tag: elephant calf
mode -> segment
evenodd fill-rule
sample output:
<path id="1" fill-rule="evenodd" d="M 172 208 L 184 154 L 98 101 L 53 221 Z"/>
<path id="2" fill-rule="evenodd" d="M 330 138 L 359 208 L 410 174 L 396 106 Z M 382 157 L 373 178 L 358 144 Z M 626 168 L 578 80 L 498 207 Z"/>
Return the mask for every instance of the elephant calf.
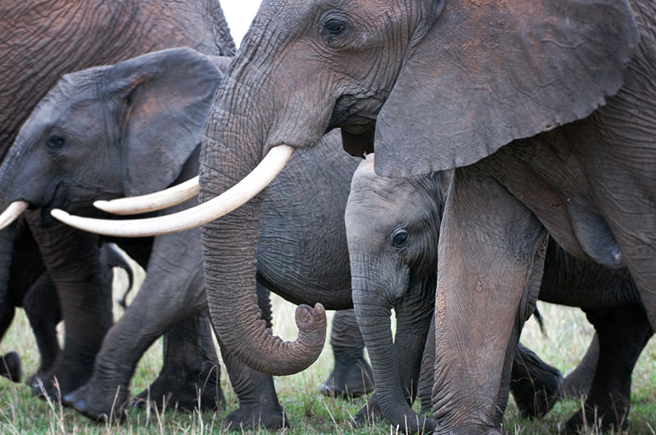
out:
<path id="1" fill-rule="evenodd" d="M 389 324 L 390 308 L 395 307 L 397 311 L 397 334 L 416 334 L 427 329 L 430 317 L 435 313 L 438 319 L 442 315 L 439 304 L 435 309 L 435 277 L 438 259 L 437 246 L 442 210 L 450 180 L 450 173 L 438 173 L 406 179 L 400 178 L 392 179 L 376 175 L 373 168 L 374 155 L 370 153 L 355 173 L 345 215 L 353 281 L 353 294 L 355 310 L 371 359 L 378 396 L 384 413 L 391 423 L 405 425 L 404 421 L 417 421 L 398 387 L 382 389 L 383 385 L 395 386 L 394 379 L 400 377 L 408 385 L 406 370 L 399 373 L 398 363 L 392 357 Z M 633 281 L 626 270 L 613 270 L 575 259 L 550 239 L 546 252 L 545 267 L 539 289 L 539 298 L 544 301 L 582 308 L 596 331 L 596 338 L 578 369 L 564 381 L 568 391 L 583 391 L 587 396 L 585 407 L 567 422 L 567 428 L 574 431 L 585 421 L 602 420 L 603 428 L 620 427 L 625 423 L 630 404 L 631 373 L 640 353 L 653 333 Z M 520 345 L 512 372 L 513 381 L 501 388 L 519 389 L 526 377 L 516 362 L 529 361 L 535 357 Z M 522 413 L 531 413 L 531 402 L 526 400 L 526 387 L 515 396 Z M 527 317 L 532 311 L 532 305 L 528 300 L 517 315 Z M 464 345 L 459 342 L 449 344 L 455 347 Z M 554 397 L 546 397 L 548 406 Z"/>

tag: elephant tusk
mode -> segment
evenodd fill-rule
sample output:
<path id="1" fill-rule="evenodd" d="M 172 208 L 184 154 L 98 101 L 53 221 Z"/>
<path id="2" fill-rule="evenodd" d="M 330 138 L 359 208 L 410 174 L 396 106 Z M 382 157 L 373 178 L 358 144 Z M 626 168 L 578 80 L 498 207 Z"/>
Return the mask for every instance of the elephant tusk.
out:
<path id="1" fill-rule="evenodd" d="M 170 207 L 177 205 L 197 196 L 199 192 L 199 177 L 197 176 L 188 181 L 161 191 L 141 196 L 122 198 L 107 201 L 101 200 L 94 202 L 95 207 L 106 212 L 119 215 L 126 215 L 143 213 L 161 210 Z"/>
<path id="2" fill-rule="evenodd" d="M 4 229 L 17 219 L 28 207 L 29 203 L 25 201 L 13 201 L 7 208 L 0 216 L 0 229 Z"/>
<path id="3" fill-rule="evenodd" d="M 294 153 L 295 148 L 288 145 L 280 145 L 272 148 L 256 168 L 237 184 L 219 196 L 192 208 L 173 214 L 151 218 L 131 220 L 110 220 L 87 218 L 70 215 L 61 209 L 53 209 L 51 213 L 53 217 L 77 229 L 108 236 L 127 237 L 148 237 L 191 229 L 216 219 L 238 208 L 262 191 L 283 169 Z"/>

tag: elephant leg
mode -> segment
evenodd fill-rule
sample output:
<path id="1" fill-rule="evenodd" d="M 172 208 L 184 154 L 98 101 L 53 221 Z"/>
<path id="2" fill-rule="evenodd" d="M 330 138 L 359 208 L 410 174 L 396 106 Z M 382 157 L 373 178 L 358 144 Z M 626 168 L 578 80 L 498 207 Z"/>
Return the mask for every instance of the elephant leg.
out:
<path id="1" fill-rule="evenodd" d="M 27 382 L 30 385 L 35 382 L 37 376 L 41 376 L 49 370 L 54 364 L 58 354 L 61 350 L 58 342 L 56 329 L 57 325 L 61 320 L 61 311 L 56 288 L 50 277 L 49 273 L 45 272 L 39 278 L 30 288 L 24 299 L 24 308 L 34 334 L 41 358 L 41 363 L 35 374 L 28 377 Z"/>
<path id="2" fill-rule="evenodd" d="M 590 391 L 597 366 L 599 355 L 599 336 L 596 332 L 583 358 L 574 370 L 565 377 L 561 387 L 561 396 L 574 399 L 579 399 L 585 396 L 587 397 Z"/>
<path id="3" fill-rule="evenodd" d="M 113 323 L 111 293 L 111 282 L 104 280 L 100 263 L 99 236 L 75 230 L 55 221 L 44 228 L 39 211 L 26 213 L 30 228 L 35 239 L 38 243 L 46 266 L 56 286 L 64 323 L 65 335 L 64 347 L 58 354 L 52 367 L 40 376 L 32 385 L 34 394 L 39 395 L 47 394 L 53 397 L 62 396 L 84 384 L 92 376 L 95 357 L 99 350 L 104 336 Z"/>
<path id="4" fill-rule="evenodd" d="M 147 276 L 134 300 L 117 323 L 112 327 L 103 341 L 101 349 L 96 358 L 91 379 L 80 388 L 64 396 L 64 403 L 93 420 L 123 420 L 130 393 L 129 384 L 139 360 L 154 341 L 175 325 L 192 315 L 203 311 L 207 306 L 202 277 L 202 265 L 200 261 L 199 242 L 187 240 L 184 232 L 158 238 L 153 246 L 153 253 L 147 268 Z M 173 269 L 166 250 L 174 246 L 179 261 Z M 183 264 L 186 260 L 190 264 Z"/>
<path id="5" fill-rule="evenodd" d="M 321 389 L 322 394 L 332 397 L 358 397 L 374 390 L 372 369 L 364 357 L 364 341 L 360 332 L 354 310 L 338 310 L 333 319 L 330 343 L 332 347 L 335 365 L 327 380 L 322 384 Z"/>
<path id="6" fill-rule="evenodd" d="M 435 382 L 432 399 L 434 416 L 440 422 L 439 433 L 486 434 L 499 433 L 509 394 L 511 369 L 516 345 L 524 323 L 534 310 L 542 277 L 547 241 L 547 233 L 539 220 L 505 188 L 487 176 L 485 160 L 477 164 L 456 170 L 442 220 L 438 254 L 438 277 L 435 318 L 436 340 Z"/>
<path id="7" fill-rule="evenodd" d="M 12 351 L 0 357 L 0 376 L 5 377 L 14 382 L 20 382 L 22 375 L 21 362 L 20 357 L 17 352 Z M 14 317 L 15 311 L 15 307 L 10 303 L 6 302 L 2 305 L 2 309 L 0 312 L 0 339 L 2 338 L 10 326 Z"/>
<path id="8" fill-rule="evenodd" d="M 562 372 L 544 362 L 533 352 L 520 343 L 518 344 L 513 361 L 510 389 L 517 404 L 521 418 L 540 418 L 549 412 L 559 397 L 560 387 L 563 381 Z"/>
<path id="9" fill-rule="evenodd" d="M 283 409 L 278 400 L 272 377 L 256 371 L 248 367 L 235 357 L 218 339 L 223 360 L 226 366 L 227 372 L 234 391 L 238 396 L 240 407 L 228 415 L 223 423 L 224 427 L 233 430 L 254 430 L 260 427 L 270 429 L 279 429 L 287 426 L 287 419 Z M 262 312 L 262 317 L 270 329 L 272 316 L 269 291 L 258 283 L 256 288 L 258 304 Z"/>
<path id="10" fill-rule="evenodd" d="M 575 431 L 585 425 L 599 424 L 603 431 L 612 429 L 618 431 L 625 429 L 628 423 L 627 417 L 630 409 L 630 401 L 632 373 L 640 354 L 653 334 L 653 330 L 643 308 L 637 305 L 631 305 L 609 310 L 587 311 L 588 320 L 595 326 L 599 339 L 599 358 L 588 396 L 584 405 L 566 424 L 566 430 Z"/>
<path id="11" fill-rule="evenodd" d="M 540 417 L 547 413 L 555 403 L 558 398 L 559 388 L 563 378 L 559 370 L 547 364 L 526 347 L 519 343 L 516 351 L 511 374 L 511 392 L 517 403 L 523 417 Z M 424 415 L 431 411 L 431 392 L 433 385 L 434 349 L 435 345 L 434 328 L 434 321 L 432 321 L 422 361 L 418 390 L 418 397 L 421 402 L 421 409 L 420 414 Z"/>
<path id="12" fill-rule="evenodd" d="M 427 337 L 421 364 L 419 380 L 418 379 L 417 397 L 421 403 L 420 415 L 426 415 L 430 413 L 432 409 L 432 398 L 431 398 L 434 379 L 435 344 L 435 329 L 434 318 L 433 316 Z"/>
<path id="13" fill-rule="evenodd" d="M 163 364 L 157 379 L 145 390 L 140 393 L 133 401 L 133 405 L 143 407 L 149 399 L 157 403 L 161 410 L 165 407 L 190 411 L 199 408 L 203 410 L 223 409 L 225 404 L 224 396 L 220 384 L 220 367 L 216 353 L 210 321 L 208 313 L 205 312 L 191 317 L 176 325 L 170 330 L 164 334 L 163 349 Z"/>

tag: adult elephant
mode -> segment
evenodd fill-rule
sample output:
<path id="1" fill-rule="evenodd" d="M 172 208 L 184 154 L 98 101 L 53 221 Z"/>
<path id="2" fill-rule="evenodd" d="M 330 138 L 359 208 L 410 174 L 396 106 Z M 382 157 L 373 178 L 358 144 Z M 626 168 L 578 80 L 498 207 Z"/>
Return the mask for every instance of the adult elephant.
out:
<path id="1" fill-rule="evenodd" d="M 0 4 L 0 158 L 4 159 L 20 128 L 36 105 L 64 74 L 97 65 L 111 64 L 154 50 L 175 47 L 189 46 L 207 54 L 233 55 L 236 49 L 218 0 L 156 1 L 121 0 L 110 2 L 99 0 L 55 0 L 39 3 L 10 0 Z M 46 388 L 53 393 L 52 382 L 56 376 L 61 393 L 65 394 L 85 382 L 91 374 L 95 355 L 106 332 L 112 324 L 111 304 L 107 299 L 110 290 L 103 280 L 98 238 L 60 225 L 38 211 L 28 211 L 29 233 L 37 242 L 45 264 L 56 287 L 64 321 L 65 337 L 64 347 L 51 368 L 41 377 Z M 4 302 L 9 280 L 16 227 L 0 232 L 0 301 Z"/>
<path id="2" fill-rule="evenodd" d="M 187 47 L 146 54 L 111 66 L 92 68 L 64 76 L 35 109 L 22 128 L 0 171 L 0 186 L 10 200 L 23 200 L 35 209 L 46 210 L 64 202 L 70 210 L 91 215 L 100 213 L 91 206 L 94 201 L 111 199 L 139 189 L 156 190 L 196 177 L 203 127 L 214 93 L 231 58 L 206 56 Z M 359 160 L 341 152 L 339 135 L 332 134 L 314 149 L 300 155 L 278 182 L 296 186 L 292 189 L 275 189 L 266 205 L 258 262 L 260 288 L 256 302 L 270 327 L 269 288 L 293 301 L 320 300 L 332 309 L 351 308 L 350 276 L 343 217 L 351 176 Z M 199 228 L 195 230 L 145 239 L 116 240 L 147 272 L 142 288 L 123 316 L 108 332 L 97 355 L 91 379 L 81 387 L 63 396 L 63 401 L 91 419 L 121 419 L 129 397 L 129 383 L 139 360 L 155 339 L 180 322 L 207 310 Z M 169 370 L 171 377 L 161 375 L 147 394 L 158 400 L 180 382 L 189 387 L 172 398 L 181 408 L 210 407 L 223 399 L 218 380 L 218 364 L 208 324 L 189 324 L 204 346 L 178 350 L 178 370 Z M 279 428 L 286 422 L 270 377 L 246 368 L 226 350 L 222 353 L 241 406 L 228 416 L 224 424 L 234 429 L 258 427 Z M 353 392 L 373 390 L 370 369 L 363 356 L 364 345 L 355 320 L 338 313 L 335 317 L 336 368 L 332 384 L 346 378 L 346 384 L 325 387 Z M 304 169 L 320 160 L 331 169 L 322 173 Z M 183 368 L 201 365 L 200 373 L 186 373 Z M 335 188 L 328 199 L 323 192 L 331 184 Z M 193 204 L 187 203 L 177 207 L 182 210 Z M 169 359 L 163 364 L 177 364 Z"/>
<path id="3" fill-rule="evenodd" d="M 380 402 L 386 404 L 385 415 L 392 424 L 403 424 L 405 396 L 396 381 L 410 371 L 399 369 L 408 365 L 398 365 L 391 348 L 390 311 L 393 306 L 397 312 L 397 333 L 417 334 L 428 329 L 430 318 L 418 316 L 422 309 L 408 309 L 407 304 L 414 304 L 433 313 L 435 276 L 438 260 L 436 250 L 440 229 L 440 219 L 452 173 L 437 173 L 409 178 L 389 178 L 376 175 L 374 171 L 374 154 L 370 154 L 355 172 L 345 214 L 345 218 L 353 283 L 353 294 L 355 310 L 371 359 Z M 539 298 L 544 301 L 581 308 L 595 328 L 596 338 L 582 363 L 567 379 L 565 384 L 582 386 L 585 404 L 565 425 L 566 430 L 576 432 L 587 422 L 601 422 L 603 429 L 622 430 L 628 423 L 632 372 L 642 350 L 653 333 L 635 285 L 626 269 L 613 270 L 597 264 L 578 260 L 564 251 L 551 238 L 547 248 L 544 272 L 539 283 Z M 510 387 L 516 399 L 520 395 L 536 396 L 545 400 L 536 414 L 543 414 L 553 402 L 559 388 L 552 389 L 553 396 L 534 393 L 530 378 L 515 373 L 522 366 L 514 362 Z M 400 384 L 406 390 L 418 381 L 416 377 Z M 521 399 L 517 401 L 521 408 L 532 400 Z M 531 358 L 515 354 L 515 361 Z M 417 291 L 426 287 L 427 280 L 429 290 Z"/>
<path id="4" fill-rule="evenodd" d="M 510 365 L 519 333 L 529 310 L 520 310 L 538 297 L 532 281 L 539 281 L 547 235 L 575 257 L 614 268 L 627 267 L 635 282 L 652 326 L 656 324 L 656 225 L 655 134 L 655 5 L 650 0 L 558 0 L 502 2 L 457 0 L 409 0 L 382 5 L 368 1 L 264 1 L 225 80 L 220 87 L 206 127 L 200 175 L 202 211 L 224 201 L 219 196 L 264 160 L 285 160 L 294 149 L 310 146 L 329 129 L 341 126 L 345 149 L 358 154 L 376 149 L 376 172 L 388 176 L 411 176 L 458 167 L 445 209 L 438 251 L 440 257 L 436 305 L 436 374 L 433 394 L 434 418 L 425 424 L 439 433 L 498 433 L 507 401 Z M 259 315 L 254 308 L 237 323 L 221 321 L 219 305 L 235 312 L 245 305 L 254 289 L 256 233 L 261 216 L 261 198 L 255 198 L 237 211 L 203 226 L 208 294 L 215 327 L 227 346 L 252 366 L 275 373 L 287 373 L 305 368 L 319 352 L 322 310 L 302 312 L 299 340 L 287 345 L 247 326 Z M 241 162 L 229 168 L 220 164 L 225 160 Z M 198 221 L 207 223 L 214 217 L 209 213 Z M 414 425 L 413 413 L 408 409 L 410 425 Z M 245 239 L 254 249 L 243 249 Z"/>

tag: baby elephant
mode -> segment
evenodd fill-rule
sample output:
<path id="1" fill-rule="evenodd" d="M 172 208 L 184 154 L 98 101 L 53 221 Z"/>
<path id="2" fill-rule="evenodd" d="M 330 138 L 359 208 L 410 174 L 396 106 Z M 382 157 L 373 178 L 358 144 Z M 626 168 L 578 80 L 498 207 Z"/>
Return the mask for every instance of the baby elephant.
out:
<path id="1" fill-rule="evenodd" d="M 409 388 L 413 379 L 406 368 L 402 372 L 391 348 L 392 340 L 389 325 L 390 310 L 395 307 L 398 324 L 396 334 L 414 334 L 419 341 L 425 335 L 434 312 L 439 317 L 439 306 L 435 312 L 435 289 L 438 257 L 437 246 L 442 210 L 450 180 L 450 173 L 436 173 L 409 179 L 390 179 L 378 176 L 374 173 L 374 155 L 370 154 L 359 167 L 354 176 L 345 216 L 353 282 L 353 296 L 356 315 L 370 355 L 379 402 L 382 411 L 392 424 L 404 426 L 408 422 L 418 423 L 417 431 L 424 424 L 409 407 L 402 388 Z M 607 269 L 598 265 L 576 260 L 550 240 L 546 253 L 544 272 L 539 291 L 539 299 L 553 303 L 581 307 L 596 330 L 597 337 L 582 364 L 575 372 L 578 379 L 567 378 L 566 384 L 583 386 L 586 390 L 585 417 L 581 410 L 566 423 L 569 430 L 576 430 L 583 422 L 601 418 L 604 428 L 619 427 L 625 423 L 630 404 L 631 373 L 640 353 L 653 333 L 632 280 L 627 271 Z M 522 360 L 530 362 L 535 356 L 517 354 L 512 372 L 513 381 L 504 389 L 530 386 L 517 363 Z M 527 289 L 527 303 L 519 307 L 518 315 L 524 318 L 532 312 L 531 289 Z M 531 414 L 531 410 L 516 396 L 521 412 Z M 533 413 L 544 413 L 555 397 L 545 397 L 545 408 Z M 518 352 L 528 352 L 520 345 Z M 463 346 L 461 342 L 451 346 Z"/>

